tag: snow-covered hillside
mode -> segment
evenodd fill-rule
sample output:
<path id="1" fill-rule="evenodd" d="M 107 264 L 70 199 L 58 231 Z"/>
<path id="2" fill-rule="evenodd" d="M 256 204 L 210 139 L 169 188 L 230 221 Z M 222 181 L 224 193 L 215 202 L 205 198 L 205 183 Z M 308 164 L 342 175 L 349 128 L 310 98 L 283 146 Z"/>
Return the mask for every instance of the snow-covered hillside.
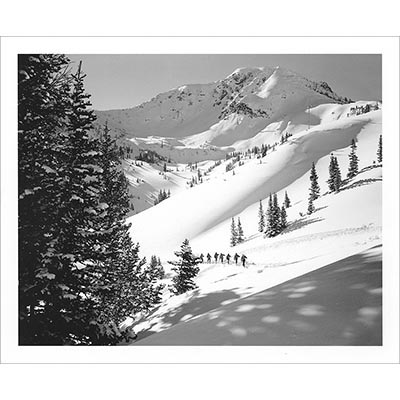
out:
<path id="1" fill-rule="evenodd" d="M 98 112 L 99 123 L 108 122 L 108 126 L 116 133 L 123 136 L 131 149 L 130 157 L 122 164 L 129 181 L 135 215 L 129 218 L 133 240 L 140 244 L 140 254 L 148 259 L 154 254 L 160 258 L 167 273 L 165 283 L 170 284 L 173 273 L 167 261 L 173 260 L 184 239 L 188 239 L 195 254 L 236 253 L 247 255 L 248 268 L 218 263 L 203 264 L 196 280 L 199 289 L 174 297 L 166 287 L 162 304 L 151 313 L 135 323 L 134 329 L 138 334 L 138 343 L 147 336 L 189 321 L 205 321 L 209 328 L 213 310 L 234 302 L 245 307 L 240 301 L 244 298 L 381 244 L 382 166 L 376 162 L 379 137 L 382 133 L 382 104 L 375 101 L 350 101 L 335 94 L 326 83 L 316 83 L 283 68 L 240 68 L 221 81 L 200 85 L 186 85 L 159 95 L 150 101 L 132 109 Z M 258 210 L 261 201 L 266 211 L 270 193 L 276 193 L 281 205 L 287 192 L 292 204 L 287 210 L 288 227 L 276 237 L 268 238 L 258 231 Z M 327 182 L 331 154 L 337 158 L 344 182 L 339 193 L 329 193 Z M 314 162 L 322 194 L 315 202 L 316 211 L 307 216 L 310 168 Z M 360 171 L 355 177 L 345 180 L 349 165 L 350 144 L 355 139 Z M 244 242 L 232 248 L 230 244 L 231 219 L 240 220 L 244 231 Z M 147 152 L 157 155 L 154 162 L 133 160 Z M 153 206 L 160 190 L 170 193 L 170 197 Z M 148 343 L 162 344 L 155 339 Z M 301 293 L 293 292 L 293 299 Z"/>
<path id="2" fill-rule="evenodd" d="M 226 172 L 226 165 L 230 161 L 225 161 L 212 172 L 201 185 L 176 192 L 174 196 L 151 208 L 131 218 L 133 237 L 140 242 L 142 254 L 149 256 L 155 252 L 162 258 L 169 258 L 184 239 L 188 238 L 192 243 L 195 250 L 199 252 L 229 249 L 229 226 L 232 217 L 240 217 L 247 237 L 257 233 L 257 210 L 259 201 L 267 198 L 270 193 L 276 192 L 282 202 L 284 190 L 288 192 L 294 206 L 289 211 L 289 220 L 294 221 L 299 218 L 299 212 L 306 213 L 309 181 L 308 177 L 312 162 L 316 163 L 317 172 L 320 177 L 322 192 L 327 191 L 327 185 L 329 156 L 333 152 L 338 158 L 343 175 L 347 172 L 351 139 L 357 139 L 360 168 L 371 165 L 376 156 L 377 143 L 381 130 L 381 110 L 357 116 L 341 118 L 331 121 L 332 111 L 328 114 L 327 122 L 317 125 L 294 134 L 287 142 L 279 146 L 262 158 L 247 158 L 242 166 L 234 168 L 235 176 L 232 171 Z M 339 116 L 343 106 L 339 105 L 330 109 Z M 312 110 L 313 114 L 321 116 L 321 111 L 327 111 L 319 106 L 318 110 Z M 375 209 L 379 210 L 378 203 Z"/>
<path id="3" fill-rule="evenodd" d="M 339 193 L 325 195 L 316 201 L 317 212 L 309 216 L 300 217 L 297 211 L 305 208 L 304 201 L 295 202 L 288 210 L 290 225 L 283 233 L 274 238 L 266 238 L 247 225 L 249 236 L 244 243 L 231 248 L 226 243 L 227 231 L 218 227 L 211 233 L 201 235 L 192 241 L 192 248 L 198 252 L 217 252 L 246 254 L 248 258 L 247 268 L 235 264 L 205 263 L 200 265 L 200 273 L 196 279 L 198 289 L 174 297 L 166 290 L 163 303 L 151 313 L 135 323 L 133 328 L 138 335 L 137 344 L 149 345 L 160 344 L 330 344 L 351 344 L 353 339 L 355 344 L 361 344 L 349 333 L 347 337 L 337 336 L 330 341 L 329 336 L 322 334 L 288 339 L 265 335 L 265 328 L 259 335 L 243 322 L 235 322 L 247 317 L 249 310 L 259 325 L 261 319 L 268 323 L 278 322 L 282 315 L 268 309 L 270 301 L 258 302 L 248 297 L 335 262 L 345 271 L 348 264 L 339 261 L 382 244 L 381 197 L 382 176 L 380 167 L 366 167 L 357 177 L 347 183 Z M 299 299 L 306 309 L 310 304 L 301 299 L 319 286 L 314 284 L 314 278 L 293 286 L 288 295 L 293 304 Z M 378 323 L 380 298 L 374 296 L 374 315 L 369 315 L 370 308 L 365 304 L 360 309 L 358 317 L 368 320 L 357 328 L 357 336 L 362 335 L 364 324 L 371 330 L 371 318 Z M 378 279 L 367 283 L 375 296 L 381 294 L 379 267 L 375 274 Z M 368 259 L 363 256 L 354 258 L 351 267 L 360 269 Z M 354 288 L 365 285 L 362 281 L 366 276 L 358 273 L 353 279 Z M 344 311 L 358 303 L 352 298 L 348 305 L 342 298 Z M 167 334 L 146 339 L 141 344 L 141 339 L 166 330 Z M 232 309 L 240 312 L 222 321 L 219 315 L 232 314 Z M 373 252 L 373 260 L 381 258 L 381 247 Z M 184 324 L 193 322 L 197 331 L 196 335 Z M 360 325 L 356 320 L 340 323 L 340 330 L 348 323 Z M 334 302 L 336 295 L 342 295 L 338 291 L 332 294 Z M 167 333 L 176 325 L 181 328 Z M 329 289 L 332 278 L 325 283 Z M 325 314 L 319 308 L 316 315 Z M 348 281 L 348 276 L 343 276 L 344 282 Z M 257 303 L 258 307 L 247 305 Z M 171 283 L 167 277 L 165 283 Z M 336 286 L 335 279 L 331 285 Z M 283 304 L 283 310 L 288 308 Z"/>
<path id="4" fill-rule="evenodd" d="M 303 133 L 308 129 L 322 126 L 326 130 L 331 122 L 334 129 L 349 125 L 348 115 L 352 114 L 351 109 L 369 104 L 380 107 L 379 103 L 360 101 L 355 103 L 334 93 L 327 83 L 312 81 L 284 68 L 259 67 L 261 68 L 239 68 L 223 80 L 206 84 L 188 84 L 158 95 L 149 101 L 131 109 L 104 111 L 97 111 L 98 125 L 106 124 L 119 139 L 119 143 L 130 147 L 130 158 L 136 158 L 146 151 L 155 152 L 159 157 L 159 164 L 149 164 L 132 179 L 132 166 L 125 162 L 124 167 L 129 180 L 134 209 L 130 214 L 136 214 L 151 207 L 159 191 L 169 188 L 177 194 L 191 178 L 191 174 L 185 174 L 184 164 L 224 160 L 227 154 L 234 151 L 245 151 L 255 146 L 270 145 L 280 141 L 283 135 Z M 184 171 L 178 176 L 165 175 L 160 177 L 170 179 L 169 183 L 155 178 L 159 175 L 163 162 L 168 162 L 171 171 Z M 359 131 L 361 122 L 357 121 L 354 127 L 354 132 Z"/>
<path id="5" fill-rule="evenodd" d="M 189 301 L 180 304 L 176 302 L 171 308 L 149 318 L 152 323 L 136 325 L 139 335 L 135 344 L 140 346 L 155 345 L 304 345 L 312 346 L 319 345 L 382 345 L 382 246 L 376 246 L 295 278 L 286 280 L 282 271 L 271 269 L 269 274 L 264 274 L 258 277 L 264 280 L 264 289 L 247 296 L 239 296 L 233 288 L 210 292 L 195 293 Z M 231 275 L 245 275 L 233 267 L 224 267 L 230 270 Z M 285 282 L 276 285 L 278 273 Z M 229 275 L 225 274 L 225 278 L 219 280 L 229 280 Z"/>

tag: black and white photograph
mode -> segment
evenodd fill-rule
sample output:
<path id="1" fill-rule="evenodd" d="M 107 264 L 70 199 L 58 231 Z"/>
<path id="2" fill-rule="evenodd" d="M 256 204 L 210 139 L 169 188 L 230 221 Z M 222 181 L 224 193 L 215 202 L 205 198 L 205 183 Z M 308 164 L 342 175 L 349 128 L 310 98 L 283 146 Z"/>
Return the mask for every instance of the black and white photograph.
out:
<path id="1" fill-rule="evenodd" d="M 18 142 L 18 346 L 382 346 L 382 173 L 389 133 L 381 125 L 386 103 L 382 97 L 382 55 L 376 54 L 114 54 L 19 53 L 18 62 Z"/>
<path id="2" fill-rule="evenodd" d="M 400 358 L 399 189 L 399 135 L 400 43 L 396 13 L 384 3 L 338 1 L 324 5 L 314 0 L 303 2 L 153 2 L 28 2 L 7 3 L 0 14 L 1 235 L 0 304 L 0 390 L 2 398 L 57 399 L 85 398 L 208 399 L 349 399 L 377 400 L 398 393 L 397 377 Z"/>

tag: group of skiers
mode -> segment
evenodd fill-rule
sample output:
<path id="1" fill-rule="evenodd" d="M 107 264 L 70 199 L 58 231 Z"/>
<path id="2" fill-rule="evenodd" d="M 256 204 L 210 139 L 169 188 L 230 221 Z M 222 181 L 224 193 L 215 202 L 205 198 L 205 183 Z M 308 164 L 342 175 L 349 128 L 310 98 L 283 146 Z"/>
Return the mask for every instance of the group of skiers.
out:
<path id="1" fill-rule="evenodd" d="M 202 263 L 204 263 L 204 259 L 206 258 L 206 262 L 210 264 L 212 262 L 212 258 L 214 258 L 216 264 L 219 260 L 220 263 L 224 263 L 225 259 L 227 264 L 230 264 L 230 261 L 232 257 L 234 261 L 237 266 L 239 260 L 245 268 L 246 264 L 246 262 L 247 256 L 244 254 L 240 255 L 236 253 L 233 257 L 228 253 L 227 255 L 220 253 L 215 252 L 214 256 L 212 257 L 209 252 L 205 257 L 203 253 L 198 257 L 200 258 Z"/>

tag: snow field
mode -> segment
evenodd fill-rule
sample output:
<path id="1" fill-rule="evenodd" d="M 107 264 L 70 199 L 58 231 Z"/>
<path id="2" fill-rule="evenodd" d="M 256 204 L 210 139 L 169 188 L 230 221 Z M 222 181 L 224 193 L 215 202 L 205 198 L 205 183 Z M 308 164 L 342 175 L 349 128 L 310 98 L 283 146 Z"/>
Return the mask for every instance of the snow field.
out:
<path id="1" fill-rule="evenodd" d="M 289 222 L 299 219 L 299 212 L 306 213 L 309 183 L 309 172 L 312 162 L 315 161 L 322 195 L 327 191 L 328 165 L 331 151 L 338 157 L 343 179 L 346 177 L 348 162 L 347 157 L 351 140 L 356 137 L 358 141 L 357 153 L 360 160 L 360 168 L 371 164 L 374 159 L 381 127 L 381 110 L 355 118 L 341 119 L 327 124 L 327 129 L 322 125 L 293 136 L 285 143 L 262 159 L 262 165 L 257 158 L 246 161 L 243 166 L 235 168 L 235 176 L 231 172 L 225 173 L 225 163 L 213 170 L 208 180 L 202 184 L 178 193 L 160 204 L 130 218 L 133 236 L 141 245 L 141 253 L 148 257 L 156 251 L 162 260 L 169 259 L 178 248 L 185 238 L 189 239 L 194 250 L 200 252 L 207 248 L 206 243 L 217 243 L 221 249 L 229 245 L 229 228 L 232 217 L 240 217 L 247 238 L 257 233 L 257 213 L 259 200 L 265 200 L 271 193 L 276 192 L 281 203 L 286 189 L 294 207 L 288 210 Z M 264 209 L 267 209 L 267 201 L 264 201 Z M 380 203 L 375 206 L 378 211 Z"/>
<path id="2" fill-rule="evenodd" d="M 167 274 L 164 284 L 171 285 L 171 265 L 166 262 L 175 260 L 174 252 L 178 250 L 184 239 L 188 239 L 195 254 L 233 253 L 246 254 L 248 263 L 247 267 L 216 263 L 200 265 L 200 272 L 196 279 L 197 289 L 175 297 L 166 288 L 162 303 L 149 314 L 135 321 L 134 328 L 140 340 L 151 334 L 209 315 L 215 310 L 277 285 L 381 244 L 382 216 L 382 168 L 374 164 L 379 136 L 382 132 L 382 111 L 378 110 L 357 116 L 348 116 L 351 107 L 363 105 L 370 102 L 360 102 L 349 104 L 335 104 L 332 99 L 309 90 L 305 79 L 286 71 L 271 68 L 263 85 L 259 83 L 256 76 L 241 89 L 242 100 L 254 110 L 259 109 L 267 113 L 268 117 L 257 118 L 233 112 L 224 119 L 218 119 L 216 109 L 211 112 L 199 98 L 200 112 L 187 108 L 177 127 L 176 122 L 162 123 L 151 118 L 146 128 L 132 142 L 139 148 L 151 149 L 173 161 L 166 179 L 160 171 L 162 167 L 144 163 L 143 167 L 132 172 L 132 177 L 144 181 L 133 185 L 136 195 L 144 198 L 147 203 L 139 206 L 139 213 L 129 218 L 133 240 L 140 243 L 140 255 L 150 259 L 151 255 L 160 257 Z M 280 206 L 287 190 L 292 205 L 287 210 L 288 227 L 279 235 L 273 238 L 266 238 L 258 230 L 258 211 L 260 199 L 266 212 L 270 193 L 277 193 Z M 328 168 L 331 154 L 337 157 L 343 181 L 346 177 L 349 163 L 348 157 L 352 139 L 356 139 L 360 173 L 350 181 L 345 181 L 340 193 L 328 193 Z M 241 157 L 241 167 L 236 163 L 233 171 L 226 171 L 226 166 L 233 160 L 225 160 L 226 152 L 243 151 L 260 145 L 279 143 L 282 133 L 293 134 L 286 143 L 279 145 L 262 158 Z M 313 161 L 319 178 L 320 196 L 314 203 L 316 210 L 312 215 L 306 215 L 310 183 L 309 174 Z M 236 222 L 240 218 L 245 237 L 244 243 L 230 248 L 230 227 L 232 217 Z M 198 173 L 187 168 L 188 162 L 197 163 L 202 173 L 214 165 L 216 160 L 222 160 L 207 176 L 203 176 L 203 183 L 190 188 L 186 183 Z M 149 200 L 161 190 L 171 190 L 171 197 L 149 209 Z M 159 107 L 153 101 L 143 107 L 150 107 L 152 116 L 159 115 Z M 191 89 L 189 85 L 177 89 L 181 94 Z M 168 106 L 164 105 L 163 113 L 168 112 Z M 292 293 L 294 299 L 302 293 Z M 200 97 L 201 87 L 196 93 Z"/>

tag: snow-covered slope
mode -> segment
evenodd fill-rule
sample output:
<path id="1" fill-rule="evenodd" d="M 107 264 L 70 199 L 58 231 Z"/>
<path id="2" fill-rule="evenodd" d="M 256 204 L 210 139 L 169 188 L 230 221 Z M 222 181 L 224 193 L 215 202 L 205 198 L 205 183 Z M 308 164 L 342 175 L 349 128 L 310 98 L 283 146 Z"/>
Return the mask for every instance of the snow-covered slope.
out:
<path id="1" fill-rule="evenodd" d="M 261 159 L 253 158 L 244 161 L 244 165 L 235 168 L 235 174 L 225 171 L 226 161 L 216 168 L 202 184 L 180 192 L 156 206 L 145 211 L 131 218 L 133 235 L 141 244 L 142 253 L 148 256 L 156 252 L 161 258 L 170 257 L 186 237 L 192 241 L 196 251 L 218 251 L 229 247 L 229 226 L 231 218 L 240 216 L 246 235 L 256 234 L 257 224 L 257 209 L 259 200 L 264 200 L 270 193 L 277 192 L 281 203 L 283 199 L 283 192 L 287 190 L 294 206 L 289 212 L 298 214 L 289 216 L 292 221 L 300 212 L 306 212 L 309 181 L 308 178 L 311 165 L 314 161 L 320 178 L 322 192 L 327 191 L 326 183 L 328 171 L 329 156 L 331 152 L 338 156 L 343 175 L 347 172 L 349 147 L 352 139 L 358 139 L 358 154 L 361 168 L 372 164 L 375 156 L 379 135 L 381 131 L 381 110 L 358 116 L 342 118 L 314 126 L 309 130 L 304 130 L 295 134 L 285 143 L 279 146 Z M 339 110 L 334 112 L 339 113 L 342 106 L 338 105 Z"/>
<path id="2" fill-rule="evenodd" d="M 133 109 L 98 113 L 100 123 L 106 121 L 115 132 L 125 135 L 135 157 L 146 150 L 157 154 L 158 164 L 125 160 L 124 167 L 130 183 L 136 214 L 128 219 L 134 241 L 139 242 L 141 255 L 149 259 L 153 255 L 160 257 L 167 274 L 165 284 L 169 284 L 173 273 L 167 261 L 172 260 L 184 239 L 188 239 L 195 254 L 232 253 L 247 254 L 248 268 L 224 264 L 204 264 L 197 279 L 198 289 L 174 297 L 166 288 L 162 304 L 134 325 L 140 340 L 149 335 L 207 314 L 212 319 L 213 310 L 350 256 L 381 244 L 381 195 L 382 167 L 375 163 L 379 137 L 382 132 L 382 112 L 380 103 L 365 101 L 351 103 L 335 94 L 326 83 L 315 83 L 283 68 L 240 68 L 223 80 L 206 85 L 186 85 L 163 94 Z M 269 193 L 277 193 L 281 205 L 286 191 L 292 204 L 287 210 L 289 226 L 275 238 L 267 238 L 258 231 L 258 209 L 261 200 L 266 211 Z M 356 139 L 360 173 L 356 177 L 345 181 L 339 193 L 328 193 L 328 167 L 331 153 L 337 157 L 342 176 L 346 178 L 349 163 L 350 143 Z M 311 163 L 315 163 L 321 189 L 321 197 L 315 201 L 316 212 L 306 216 Z M 232 218 L 241 220 L 245 239 L 240 245 L 230 248 L 230 226 Z M 171 191 L 171 197 L 152 207 L 159 190 Z M 268 151 L 262 156 L 248 150 L 268 146 Z M 231 152 L 241 152 L 240 160 Z"/>
<path id="3" fill-rule="evenodd" d="M 236 325 L 233 316 L 225 331 L 215 330 L 216 336 L 208 337 L 210 325 L 215 328 L 215 323 L 221 322 L 220 313 L 229 312 L 240 308 L 240 317 L 245 318 L 248 311 L 256 311 L 245 306 L 252 300 L 241 302 L 240 300 L 322 267 L 367 250 L 382 243 L 381 196 L 382 176 L 380 167 L 367 167 L 353 179 L 347 182 L 341 191 L 335 194 L 326 194 L 315 202 L 317 209 L 312 215 L 300 217 L 297 210 L 304 210 L 306 201 L 298 201 L 288 209 L 290 225 L 283 233 L 274 238 L 266 238 L 247 225 L 247 230 L 250 234 L 244 243 L 233 248 L 221 245 L 226 240 L 226 231 L 218 228 L 211 233 L 202 235 L 192 241 L 192 247 L 197 253 L 217 250 L 217 252 L 246 254 L 249 262 L 246 269 L 239 265 L 214 263 L 200 265 L 201 272 L 196 279 L 198 289 L 175 297 L 166 291 L 163 303 L 150 314 L 135 324 L 134 329 L 138 336 L 138 345 L 147 336 L 161 332 L 178 324 L 194 322 L 198 330 L 197 335 L 183 339 L 180 344 L 252 344 L 242 336 L 228 329 Z M 303 283 L 289 293 L 289 298 L 295 302 L 316 287 Z M 178 343 L 169 335 L 164 343 L 162 335 L 159 340 L 156 336 L 143 341 L 143 345 Z M 276 313 L 269 313 L 267 300 L 258 307 L 257 317 L 276 317 Z M 349 344 L 350 338 L 335 337 L 336 343 Z M 260 340 L 271 340 L 256 336 L 254 344 L 260 344 Z M 359 268 L 363 266 L 361 257 L 355 266 Z M 250 335 L 249 326 L 240 326 Z M 199 325 L 194 321 L 203 321 L 206 325 Z M 182 335 L 189 331 L 183 326 Z M 294 344 L 289 341 L 279 344 Z M 351 304 L 343 306 L 346 310 Z M 179 341 L 180 336 L 174 337 Z"/>
<path id="4" fill-rule="evenodd" d="M 226 290 L 209 294 L 176 308 L 173 313 L 164 315 L 165 328 L 161 333 L 148 335 L 152 332 L 140 332 L 136 345 L 269 345 L 312 345 L 359 345 L 382 346 L 382 250 L 379 245 L 281 284 L 240 299 L 234 296 L 234 292 Z"/>

